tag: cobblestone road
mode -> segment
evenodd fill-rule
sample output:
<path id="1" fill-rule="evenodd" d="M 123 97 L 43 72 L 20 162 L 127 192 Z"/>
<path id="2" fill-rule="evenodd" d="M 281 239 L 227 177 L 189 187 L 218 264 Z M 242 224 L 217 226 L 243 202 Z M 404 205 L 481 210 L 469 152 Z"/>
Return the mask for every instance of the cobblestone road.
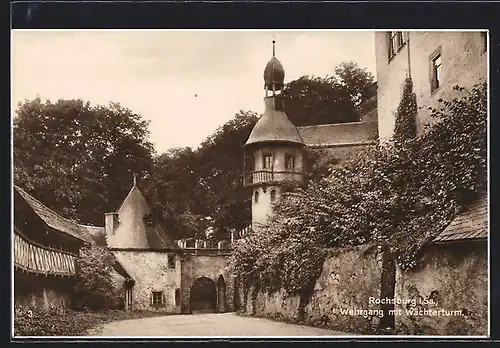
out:
<path id="1" fill-rule="evenodd" d="M 128 320 L 108 323 L 99 329 L 92 330 L 88 335 L 97 336 L 189 336 L 305 336 L 332 336 L 349 335 L 346 333 L 340 332 L 306 326 L 296 325 L 273 321 L 260 318 L 238 316 L 233 313 L 217 314 L 177 315 Z"/>

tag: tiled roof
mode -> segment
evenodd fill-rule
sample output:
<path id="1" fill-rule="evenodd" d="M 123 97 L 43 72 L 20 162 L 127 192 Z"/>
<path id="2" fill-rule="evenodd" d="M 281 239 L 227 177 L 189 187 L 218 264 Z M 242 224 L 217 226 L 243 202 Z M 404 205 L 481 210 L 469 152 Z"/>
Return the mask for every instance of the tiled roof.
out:
<path id="1" fill-rule="evenodd" d="M 432 242 L 442 242 L 464 240 L 482 239 L 488 237 L 488 202 L 486 196 L 472 204 L 462 213 L 457 216 Z"/>
<path id="2" fill-rule="evenodd" d="M 152 227 L 146 226 L 144 219 L 151 214 L 148 204 L 137 186 L 133 186 L 131 190 L 123 202 L 118 212 L 118 217 L 119 223 L 113 234 L 107 236 L 107 245 L 111 248 L 142 249 L 179 249 L 178 245 L 165 234 L 161 225 L 156 220 Z"/>
<path id="3" fill-rule="evenodd" d="M 305 144 L 311 147 L 320 147 L 337 146 L 370 143 L 376 142 L 378 138 L 378 127 L 376 121 L 372 121 L 368 122 L 355 122 L 332 124 L 323 125 L 305 126 L 298 127 L 298 130 Z"/>
<path id="4" fill-rule="evenodd" d="M 36 215 L 41 219 L 50 227 L 54 229 L 86 242 L 91 242 L 86 233 L 85 232 L 89 226 L 83 226 L 76 223 L 75 222 L 61 216 L 49 208 L 19 187 L 14 185 L 15 190 L 33 210 Z"/>
<path id="5" fill-rule="evenodd" d="M 271 98 L 265 98 L 266 109 L 262 117 L 258 121 L 254 127 L 245 145 L 249 145 L 254 143 L 273 142 L 280 142 L 295 143 L 303 145 L 303 141 L 297 129 L 288 117 L 284 111 L 276 110 L 273 103 L 276 102 Z M 277 103 L 280 100 L 276 100 Z"/>

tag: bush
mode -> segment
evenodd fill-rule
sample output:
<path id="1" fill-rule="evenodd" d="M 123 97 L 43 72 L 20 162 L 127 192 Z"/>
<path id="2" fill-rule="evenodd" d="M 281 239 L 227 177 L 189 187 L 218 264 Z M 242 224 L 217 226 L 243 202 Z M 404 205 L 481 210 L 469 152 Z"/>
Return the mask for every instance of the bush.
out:
<path id="1" fill-rule="evenodd" d="M 78 290 L 75 294 L 74 309 L 79 310 L 89 309 L 91 310 L 120 309 L 124 309 L 124 301 L 123 297 L 113 294 L 109 294 L 97 291 Z"/>
<path id="2" fill-rule="evenodd" d="M 109 250 L 94 244 L 81 249 L 81 257 L 78 261 L 79 270 L 78 275 L 78 280 L 75 289 L 74 308 L 80 310 L 87 308 L 93 310 L 116 309 L 124 308 L 123 289 L 113 283 L 112 276 L 113 265 L 115 258 Z"/>

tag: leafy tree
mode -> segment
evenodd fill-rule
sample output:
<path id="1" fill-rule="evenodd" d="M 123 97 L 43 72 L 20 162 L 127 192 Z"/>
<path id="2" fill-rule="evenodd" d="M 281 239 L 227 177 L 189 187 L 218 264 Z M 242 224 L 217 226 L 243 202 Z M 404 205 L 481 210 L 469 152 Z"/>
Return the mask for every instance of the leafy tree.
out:
<path id="1" fill-rule="evenodd" d="M 374 77 L 366 69 L 360 68 L 355 62 L 344 62 L 335 67 L 333 76 L 328 76 L 324 78 L 318 77 L 303 76 L 287 84 L 283 93 L 285 100 L 285 109 L 290 120 L 297 126 L 308 125 L 337 123 L 359 121 L 359 106 L 367 97 L 363 93 L 366 88 L 373 83 Z"/>
<path id="2" fill-rule="evenodd" d="M 250 133 L 258 119 L 257 113 L 249 111 L 240 111 L 230 120 L 220 127 L 201 144 L 197 152 L 200 159 L 200 173 L 199 192 L 206 197 L 209 210 L 205 212 L 214 219 L 213 225 L 215 230 L 214 238 L 227 238 L 229 229 L 240 229 L 248 226 L 251 221 L 251 214 L 250 193 L 242 185 L 243 170 L 242 161 L 244 156 L 243 147 Z"/>
<path id="3" fill-rule="evenodd" d="M 230 228 L 243 228 L 250 224 L 250 213 L 251 205 L 249 201 L 250 194 L 242 186 L 243 169 L 241 165 L 243 156 L 243 146 L 258 118 L 256 113 L 248 111 L 240 111 L 235 117 L 220 127 L 203 141 L 198 149 L 184 148 L 173 149 L 155 159 L 154 169 L 147 190 L 148 197 L 152 197 L 157 210 L 162 215 L 169 232 L 177 238 L 185 238 L 190 237 L 205 238 L 205 231 L 211 227 L 215 230 L 211 238 L 217 239 L 229 237 L 228 233 Z"/>
<path id="4" fill-rule="evenodd" d="M 201 203 L 196 190 L 198 179 L 196 154 L 190 147 L 184 148 L 174 148 L 154 158 L 154 164 L 148 179 L 141 182 L 140 185 L 144 192 L 155 216 L 166 229 L 166 233 L 173 238 L 179 238 L 192 237 L 194 232 L 191 225 L 184 220 L 193 208 L 198 209 Z"/>
<path id="5" fill-rule="evenodd" d="M 103 224 L 103 212 L 114 211 L 131 186 L 133 172 L 145 177 L 153 164 L 154 149 L 148 138 L 148 123 L 138 115 L 116 103 L 105 106 L 93 106 L 81 100 L 59 100 L 54 103 L 37 98 L 19 104 L 14 122 L 13 136 L 14 150 L 14 182 L 23 187 L 30 193 L 65 216 L 89 224 Z"/>

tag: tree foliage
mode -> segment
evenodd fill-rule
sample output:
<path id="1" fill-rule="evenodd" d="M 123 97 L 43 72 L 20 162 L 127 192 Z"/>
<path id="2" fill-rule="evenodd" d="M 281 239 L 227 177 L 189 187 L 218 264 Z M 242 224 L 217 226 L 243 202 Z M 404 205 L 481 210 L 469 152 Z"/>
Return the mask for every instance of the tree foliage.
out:
<path id="1" fill-rule="evenodd" d="M 94 106 L 81 100 L 59 100 L 54 103 L 37 99 L 20 103 L 14 122 L 13 135 L 14 151 L 14 182 L 24 188 L 31 194 L 66 217 L 88 224 L 102 224 L 103 213 L 115 210 L 131 186 L 133 172 L 144 177 L 151 169 L 153 162 L 154 149 L 148 138 L 148 123 L 138 115 L 116 103 L 105 106 Z"/>
<path id="2" fill-rule="evenodd" d="M 285 100 L 285 109 L 290 120 L 297 126 L 337 123 L 359 121 L 359 106 L 367 97 L 363 93 L 366 88 L 373 83 L 374 79 L 371 73 L 365 69 L 361 68 L 354 62 L 344 62 L 335 67 L 334 71 L 334 75 L 325 77 L 303 76 L 296 80 L 289 82 L 286 86 L 283 93 Z"/>
<path id="3" fill-rule="evenodd" d="M 308 187 L 284 194 L 275 207 L 275 216 L 267 228 L 255 232 L 235 245 L 231 263 L 235 273 L 250 282 L 258 282 L 270 291 L 281 287 L 292 293 L 299 293 L 309 288 L 315 281 L 321 270 L 324 259 L 323 248 L 371 243 L 387 245 L 403 271 L 412 268 L 417 262 L 419 249 L 435 237 L 463 207 L 486 191 L 487 179 L 487 90 L 486 84 L 479 84 L 469 91 L 457 86 L 455 90 L 461 94 L 450 101 L 440 100 L 441 108 L 431 110 L 431 115 L 437 121 L 421 135 L 392 144 L 367 148 L 349 157 L 339 164 L 331 166 L 328 174 L 321 180 L 311 182 Z"/>
<path id="4" fill-rule="evenodd" d="M 91 292 L 112 293 L 115 289 L 112 279 L 113 264 L 115 261 L 114 257 L 108 249 L 94 245 L 83 247 L 80 252 L 80 257 L 77 261 L 78 267 L 79 269 L 76 289 Z"/>
<path id="5" fill-rule="evenodd" d="M 230 229 L 244 228 L 250 224 L 251 212 L 250 195 L 242 184 L 243 169 L 241 164 L 243 157 L 243 146 L 258 119 L 258 115 L 254 112 L 248 111 L 240 111 L 231 119 L 206 138 L 196 150 L 189 148 L 174 149 L 156 158 L 153 174 L 150 181 L 148 193 L 157 207 L 158 211 L 163 212 L 163 217 L 170 232 L 179 238 L 188 237 L 205 238 L 205 231 L 210 228 L 214 230 L 213 239 L 228 238 Z"/>

